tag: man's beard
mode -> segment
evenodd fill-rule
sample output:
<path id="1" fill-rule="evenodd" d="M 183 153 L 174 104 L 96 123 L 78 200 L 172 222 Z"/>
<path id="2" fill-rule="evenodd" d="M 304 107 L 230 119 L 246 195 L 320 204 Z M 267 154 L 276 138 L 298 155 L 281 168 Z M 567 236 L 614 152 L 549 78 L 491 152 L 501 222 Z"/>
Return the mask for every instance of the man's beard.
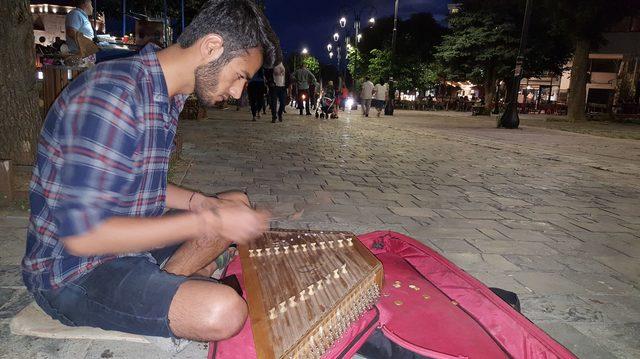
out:
<path id="1" fill-rule="evenodd" d="M 228 61 L 222 56 L 215 60 L 214 60 L 207 64 L 198 66 L 195 71 L 195 92 L 197 97 L 205 106 L 210 107 L 214 106 L 217 102 L 214 96 L 218 91 L 219 77 L 221 70 Z"/>

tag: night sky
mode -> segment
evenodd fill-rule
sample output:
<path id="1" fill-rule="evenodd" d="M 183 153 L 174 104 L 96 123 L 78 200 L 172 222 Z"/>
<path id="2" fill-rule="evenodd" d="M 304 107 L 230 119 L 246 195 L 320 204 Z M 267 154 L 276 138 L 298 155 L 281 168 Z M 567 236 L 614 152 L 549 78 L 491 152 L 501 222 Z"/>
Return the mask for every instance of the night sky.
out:
<path id="1" fill-rule="evenodd" d="M 345 1 L 341 0 L 321 0 L 317 1 L 295 0 L 265 0 L 266 14 L 279 37 L 285 55 L 294 51 L 301 51 L 303 47 L 307 47 L 312 55 L 325 63 L 330 61 L 327 53 L 326 46 L 329 42 L 340 17 L 340 10 L 344 3 L 358 10 L 370 6 L 374 6 L 377 18 L 393 16 L 394 8 L 394 0 Z M 446 0 L 399 0 L 399 17 L 405 18 L 416 12 L 431 12 L 438 21 L 443 21 L 447 14 L 447 4 L 452 1 Z M 353 31 L 353 9 L 347 17 L 350 22 L 346 25 Z M 364 26 L 367 19 L 361 22 Z"/>

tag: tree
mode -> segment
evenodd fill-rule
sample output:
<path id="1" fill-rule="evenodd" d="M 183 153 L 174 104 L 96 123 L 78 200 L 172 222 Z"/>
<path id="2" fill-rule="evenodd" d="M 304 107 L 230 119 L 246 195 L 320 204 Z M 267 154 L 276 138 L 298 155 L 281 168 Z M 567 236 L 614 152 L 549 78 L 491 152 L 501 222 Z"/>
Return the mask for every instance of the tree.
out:
<path id="1" fill-rule="evenodd" d="M 32 17 L 29 8 L 29 2 L 25 0 L 5 0 L 0 10 L 0 16 L 3 20 L 0 24 L 0 31 L 3 35 L 0 44 L 0 107 L 2 111 L 0 118 L 0 158 L 13 160 L 16 164 L 29 165 L 33 163 L 41 120 L 38 105 L 38 95 L 36 88 L 35 58 Z"/>
<path id="2" fill-rule="evenodd" d="M 378 49 L 374 49 L 370 51 L 370 57 L 368 66 L 367 73 L 373 83 L 385 83 L 391 75 L 391 63 L 391 51 L 388 49 L 382 50 Z"/>
<path id="3" fill-rule="evenodd" d="M 470 80 L 484 85 L 485 95 L 485 106 L 489 109 L 492 105 L 497 80 L 511 78 L 520 38 L 520 32 L 524 10 L 524 1 L 520 1 L 515 5 L 513 1 L 503 0 L 486 1 L 476 0 L 468 0 L 463 2 L 461 11 L 449 17 L 450 33 L 444 36 L 442 44 L 437 47 L 436 58 L 445 69 L 448 77 L 453 80 Z M 569 37 L 563 29 L 556 24 L 553 14 L 547 14 L 548 7 L 538 6 L 533 9 L 529 46 L 525 52 L 524 73 L 525 77 L 539 76 L 547 73 L 560 74 L 570 55 L 571 49 Z"/>
<path id="4" fill-rule="evenodd" d="M 567 102 L 569 119 L 573 121 L 585 120 L 586 85 L 588 77 L 589 55 L 590 50 L 604 42 L 603 33 L 610 27 L 626 16 L 630 16 L 639 11 L 637 1 L 631 0 L 560 0 L 558 1 L 550 1 L 556 12 L 566 19 L 565 25 L 568 33 L 573 37 L 574 51 L 570 79 L 570 87 Z"/>
<path id="5" fill-rule="evenodd" d="M 362 39 L 358 45 L 358 53 L 353 48 L 348 51 L 348 71 L 353 74 L 355 69 L 357 76 L 361 78 L 366 75 L 385 83 L 391 76 L 395 79 L 397 88 L 410 90 L 418 87 L 422 88 L 423 82 L 420 75 L 428 64 L 433 60 L 433 53 L 434 45 L 440 42 L 444 29 L 433 17 L 431 13 L 418 13 L 405 20 L 399 20 L 398 27 L 397 49 L 393 67 L 391 61 L 391 36 L 393 25 L 393 17 L 388 17 L 377 20 L 375 26 L 364 29 Z"/>
<path id="6" fill-rule="evenodd" d="M 318 77 L 320 73 L 320 65 L 318 59 L 313 56 L 309 55 L 305 55 L 302 60 L 302 61 L 306 66 L 308 70 L 314 74 L 314 76 Z"/>

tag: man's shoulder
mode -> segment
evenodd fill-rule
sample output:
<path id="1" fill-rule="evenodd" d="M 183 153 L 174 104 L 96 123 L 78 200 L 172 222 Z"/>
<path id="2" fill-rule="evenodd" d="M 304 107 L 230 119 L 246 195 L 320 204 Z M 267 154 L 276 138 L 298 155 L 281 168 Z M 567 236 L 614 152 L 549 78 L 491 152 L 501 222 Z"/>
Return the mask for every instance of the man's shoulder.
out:
<path id="1" fill-rule="evenodd" d="M 72 25 L 83 21 L 83 15 L 80 10 L 76 8 L 72 10 L 66 15 L 65 19 L 65 23 L 67 26 L 71 24 Z"/>
<path id="2" fill-rule="evenodd" d="M 66 109 L 73 104 L 82 106 L 73 108 L 77 111 L 90 111 L 103 114 L 105 110 L 111 111 L 116 110 L 133 115 L 137 108 L 144 106 L 146 95 L 144 73 L 141 64 L 133 59 L 124 63 L 124 59 L 101 63 L 86 71 L 68 85 L 56 102 L 60 110 Z"/>
<path id="3" fill-rule="evenodd" d="M 139 56 L 133 56 L 128 58 L 113 60 L 101 63 L 91 69 L 84 80 L 87 85 L 106 86 L 111 86 L 129 92 L 134 92 L 138 91 L 139 87 L 142 83 L 145 77 L 149 76 L 145 67 Z"/>

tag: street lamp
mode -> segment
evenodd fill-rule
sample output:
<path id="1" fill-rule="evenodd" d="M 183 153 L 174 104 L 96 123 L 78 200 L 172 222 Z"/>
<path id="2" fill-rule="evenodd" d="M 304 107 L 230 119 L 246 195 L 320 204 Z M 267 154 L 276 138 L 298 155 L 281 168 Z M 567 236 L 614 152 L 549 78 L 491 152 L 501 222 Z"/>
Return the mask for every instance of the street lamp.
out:
<path id="1" fill-rule="evenodd" d="M 332 45 L 329 43 L 327 46 L 328 53 L 329 52 L 333 51 L 332 50 Z"/>
<path id="2" fill-rule="evenodd" d="M 344 16 L 340 18 L 339 23 L 342 28 L 344 28 L 346 25 L 346 19 Z"/>
<path id="3" fill-rule="evenodd" d="M 371 27 L 372 26 L 375 24 L 375 18 L 373 17 L 371 17 L 368 21 Z"/>
<path id="4" fill-rule="evenodd" d="M 329 52 L 329 56 L 331 60 L 333 57 L 333 52 Z"/>
<path id="5" fill-rule="evenodd" d="M 362 35 L 360 32 L 357 36 L 357 42 L 360 42 L 361 38 L 362 40 Z"/>
<path id="6" fill-rule="evenodd" d="M 333 35 L 333 39 L 336 43 L 339 39 L 339 35 L 338 32 L 335 32 Z"/>
<path id="7" fill-rule="evenodd" d="M 301 53 L 304 55 L 307 55 L 308 54 L 308 50 L 307 48 L 303 48 Z"/>

